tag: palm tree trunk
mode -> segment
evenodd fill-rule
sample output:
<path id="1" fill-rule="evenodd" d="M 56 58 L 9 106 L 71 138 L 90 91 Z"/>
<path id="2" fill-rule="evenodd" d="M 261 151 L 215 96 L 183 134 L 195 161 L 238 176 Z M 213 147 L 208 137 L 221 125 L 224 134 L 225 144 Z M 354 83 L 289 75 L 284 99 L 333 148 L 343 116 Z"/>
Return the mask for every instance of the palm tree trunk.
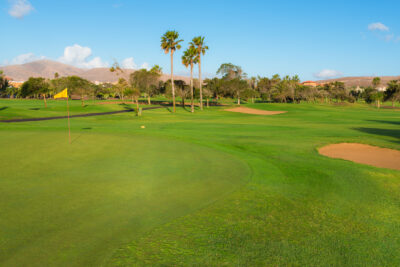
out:
<path id="1" fill-rule="evenodd" d="M 237 104 L 240 105 L 241 104 L 240 97 L 238 94 Z"/>
<path id="2" fill-rule="evenodd" d="M 191 94 L 191 112 L 194 113 L 194 99 L 193 84 L 193 63 L 191 63 L 191 76 L 190 80 Z"/>
<path id="3" fill-rule="evenodd" d="M 173 104 L 173 110 L 174 114 L 176 112 L 175 101 L 175 88 L 174 84 L 173 69 L 173 51 L 171 51 L 171 84 L 172 88 Z"/>
<path id="4" fill-rule="evenodd" d="M 46 109 L 47 107 L 46 94 L 43 94 L 45 107 Z"/>
<path id="5" fill-rule="evenodd" d="M 209 98 L 207 98 L 207 108 L 209 108 Z"/>
<path id="6" fill-rule="evenodd" d="M 202 111 L 203 109 L 203 102 L 202 87 L 202 83 L 201 68 L 201 53 L 199 53 L 199 64 L 198 62 L 199 70 L 199 80 L 200 86 L 199 84 L 200 92 L 200 107 Z"/>
<path id="7" fill-rule="evenodd" d="M 148 94 L 148 105 L 151 105 L 151 101 L 150 94 Z"/>
<path id="8" fill-rule="evenodd" d="M 82 94 L 81 97 L 81 106 L 84 107 L 84 99 Z"/>
<path id="9" fill-rule="evenodd" d="M 138 117 L 139 114 L 139 106 L 138 97 L 136 100 L 136 106 L 137 108 L 136 113 Z"/>

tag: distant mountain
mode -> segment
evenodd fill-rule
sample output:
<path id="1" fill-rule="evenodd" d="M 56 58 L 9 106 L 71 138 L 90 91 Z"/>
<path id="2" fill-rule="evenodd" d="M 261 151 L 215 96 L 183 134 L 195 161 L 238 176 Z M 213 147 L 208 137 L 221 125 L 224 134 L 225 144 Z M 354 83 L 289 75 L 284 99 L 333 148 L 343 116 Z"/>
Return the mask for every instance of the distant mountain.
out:
<path id="1" fill-rule="evenodd" d="M 371 86 L 372 84 L 372 80 L 377 76 L 370 76 L 372 77 L 365 76 L 363 77 L 346 77 L 333 79 L 325 80 L 320 80 L 316 82 L 321 83 L 329 83 L 337 81 L 345 83 L 346 86 L 349 87 L 355 86 L 356 88 L 357 86 L 364 87 Z M 380 87 L 386 87 L 387 83 L 393 80 L 400 80 L 400 76 L 381 76 L 381 83 Z"/>
<path id="2" fill-rule="evenodd" d="M 121 77 L 128 79 L 130 74 L 136 70 L 128 69 L 124 70 L 125 74 L 119 76 L 115 73 L 111 73 L 108 68 L 102 68 L 84 69 L 54 61 L 48 60 L 40 60 L 20 65 L 12 65 L 0 67 L 0 70 L 4 71 L 5 75 L 11 78 L 15 81 L 25 81 L 30 77 L 35 77 L 54 78 L 54 74 L 57 72 L 60 76 L 67 76 L 76 75 L 91 81 L 94 82 L 116 82 Z M 374 77 L 347 77 L 316 81 L 319 83 L 325 83 L 337 81 L 344 82 L 348 87 L 355 86 L 370 86 Z M 400 80 L 400 76 L 383 76 L 381 79 L 381 87 L 385 87 L 388 82 L 392 80 Z M 185 76 L 175 76 L 176 81 L 177 79 L 183 80 L 187 83 L 189 83 L 189 77 Z M 165 81 L 169 79 L 169 74 L 163 74 L 161 80 Z"/>
<path id="3" fill-rule="evenodd" d="M 116 73 L 111 73 L 108 68 L 81 69 L 73 66 L 50 60 L 40 60 L 20 65 L 12 65 L 0 67 L 0 70 L 3 70 L 5 75 L 11 78 L 15 81 L 25 81 L 29 79 L 29 77 L 42 77 L 50 79 L 54 78 L 55 73 L 58 73 L 61 77 L 74 75 L 79 76 L 93 82 L 116 82 L 121 77 L 128 79 L 130 74 L 136 70 L 128 69 L 123 70 L 125 73 L 121 75 L 117 75 Z M 179 79 L 183 80 L 187 83 L 189 83 L 189 77 L 183 76 L 175 76 L 175 80 Z M 169 79 L 169 75 L 163 73 L 161 80 L 165 81 Z"/>

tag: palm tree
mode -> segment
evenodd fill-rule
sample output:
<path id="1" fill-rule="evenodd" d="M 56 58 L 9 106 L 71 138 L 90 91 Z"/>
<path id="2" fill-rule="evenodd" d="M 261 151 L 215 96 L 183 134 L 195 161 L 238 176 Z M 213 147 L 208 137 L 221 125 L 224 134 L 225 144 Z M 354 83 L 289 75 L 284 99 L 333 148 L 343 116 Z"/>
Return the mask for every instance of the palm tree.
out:
<path id="1" fill-rule="evenodd" d="M 170 53 L 171 61 L 171 82 L 172 86 L 173 104 L 173 110 L 174 114 L 176 112 L 175 103 L 175 89 L 174 85 L 173 68 L 173 56 L 175 51 L 180 49 L 182 45 L 178 44 L 184 40 L 179 40 L 179 33 L 175 31 L 167 31 L 161 38 L 161 47 L 164 51 L 166 54 Z"/>
<path id="2" fill-rule="evenodd" d="M 189 47 L 184 53 L 184 54 L 182 57 L 182 64 L 186 67 L 188 68 L 190 66 L 190 79 L 191 99 L 191 111 L 193 114 L 194 110 L 194 102 L 193 83 L 193 70 L 194 64 L 197 64 L 198 60 L 197 50 L 193 47 Z"/>
<path id="3" fill-rule="evenodd" d="M 139 116 L 139 104 L 138 100 L 140 96 L 140 90 L 135 87 L 131 86 L 133 87 L 128 87 L 124 92 L 126 96 L 131 97 L 132 104 L 134 103 L 134 99 L 136 102 L 136 115 Z"/>
<path id="4" fill-rule="evenodd" d="M 154 73 L 157 73 L 161 75 L 162 73 L 162 68 L 158 65 L 154 65 L 151 69 L 150 71 Z"/>
<path id="5" fill-rule="evenodd" d="M 372 80 L 372 84 L 375 89 L 377 89 L 381 82 L 381 78 L 380 77 L 376 77 Z"/>
<path id="6" fill-rule="evenodd" d="M 198 54 L 199 75 L 199 80 L 200 86 L 199 84 L 200 90 L 200 105 L 202 111 L 203 109 L 203 104 L 202 85 L 201 66 L 201 55 L 205 55 L 206 51 L 210 48 L 207 46 L 206 46 L 204 41 L 205 37 L 199 36 L 194 38 L 193 39 L 191 43 L 190 41 L 190 46 L 196 49 Z"/>

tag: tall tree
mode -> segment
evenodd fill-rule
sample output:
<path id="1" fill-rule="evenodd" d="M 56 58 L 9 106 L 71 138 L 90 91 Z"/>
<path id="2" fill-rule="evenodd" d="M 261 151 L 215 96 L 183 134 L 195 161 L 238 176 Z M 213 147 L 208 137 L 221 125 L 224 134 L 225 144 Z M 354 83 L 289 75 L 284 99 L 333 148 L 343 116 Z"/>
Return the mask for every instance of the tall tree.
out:
<path id="1" fill-rule="evenodd" d="M 223 91 L 221 85 L 223 81 L 221 79 L 214 77 L 216 78 L 210 79 L 208 79 L 204 80 L 205 83 L 208 90 L 214 95 L 215 95 L 217 102 L 220 96 L 221 97 L 223 95 Z"/>
<path id="2" fill-rule="evenodd" d="M 154 73 L 157 73 L 161 75 L 162 73 L 162 68 L 158 65 L 154 65 L 151 69 L 150 71 Z"/>
<path id="3" fill-rule="evenodd" d="M 227 79 L 228 80 L 239 78 L 240 79 L 244 77 L 245 75 L 243 72 L 242 68 L 239 66 L 234 65 L 231 63 L 225 63 L 221 65 L 217 72 L 217 75 L 221 75 L 223 79 Z"/>
<path id="4" fill-rule="evenodd" d="M 149 70 L 143 69 L 136 71 L 130 75 L 130 82 L 133 87 L 135 87 L 139 89 L 147 95 L 148 99 L 148 104 L 151 105 L 151 96 L 155 94 L 157 91 L 159 78 L 161 74 L 157 68 Z"/>
<path id="5" fill-rule="evenodd" d="M 176 112 L 175 101 L 175 88 L 174 84 L 173 67 L 173 58 L 175 51 L 181 49 L 181 45 L 180 44 L 183 40 L 179 39 L 179 33 L 175 31 L 167 31 L 161 38 L 161 48 L 164 50 L 165 54 L 166 54 L 170 53 L 171 63 L 171 77 L 173 104 L 173 110 L 174 114 Z"/>
<path id="6" fill-rule="evenodd" d="M 289 84 L 288 80 L 284 79 L 282 80 L 276 84 L 274 86 L 272 90 L 272 94 L 271 94 L 274 101 L 282 102 L 286 103 L 287 101 L 287 99 L 290 94 Z"/>
<path id="7" fill-rule="evenodd" d="M 183 108 L 185 108 L 185 100 L 186 98 L 189 94 L 189 89 L 185 82 L 182 80 L 175 80 L 174 82 L 177 90 L 177 94 L 181 97 L 182 101 L 181 103 Z"/>
<path id="8" fill-rule="evenodd" d="M 84 99 L 88 94 L 91 89 L 91 84 L 89 81 L 78 76 L 69 76 L 67 77 L 63 77 L 58 79 L 58 81 L 57 85 L 60 91 L 61 90 L 67 88 L 71 91 L 71 94 L 75 94 L 80 96 L 81 102 L 82 107 L 84 107 Z"/>
<path id="9" fill-rule="evenodd" d="M 375 89 L 377 89 L 381 82 L 381 78 L 380 77 L 376 77 L 372 80 L 372 84 Z"/>
<path id="10" fill-rule="evenodd" d="M 113 85 L 113 88 L 114 90 L 121 100 L 124 100 L 124 94 L 125 90 L 129 87 L 128 82 L 123 78 L 119 78 L 117 83 Z"/>
<path id="11" fill-rule="evenodd" d="M 129 87 L 125 90 L 124 94 L 128 97 L 132 97 L 131 98 L 133 104 L 134 100 L 136 101 L 136 115 L 139 115 L 139 103 L 138 98 L 139 100 L 140 94 L 141 94 L 139 89 L 135 87 Z"/>
<path id="12" fill-rule="evenodd" d="M 0 70 L 0 96 L 4 95 L 5 93 L 6 95 L 6 90 L 8 86 L 8 81 L 3 73 L 4 72 Z"/>
<path id="13" fill-rule="evenodd" d="M 212 90 L 211 90 L 207 87 L 205 88 L 204 88 L 203 92 L 204 96 L 206 99 L 206 107 L 209 108 L 209 99 L 213 97 L 213 93 Z"/>
<path id="14" fill-rule="evenodd" d="M 202 85 L 202 81 L 201 62 L 201 56 L 204 55 L 209 48 L 205 43 L 205 41 L 204 43 L 205 37 L 199 36 L 192 39 L 192 42 L 190 42 L 190 46 L 196 49 L 197 51 L 198 57 L 199 75 L 200 101 L 200 107 L 202 111 L 203 109 L 203 102 Z"/>
<path id="15" fill-rule="evenodd" d="M 236 78 L 235 79 L 225 80 L 224 79 L 221 85 L 221 86 L 225 93 L 237 98 L 237 104 L 240 105 L 241 103 L 241 99 L 242 95 L 246 90 L 250 88 L 250 87 L 247 81 L 242 79 Z"/>
<path id="16" fill-rule="evenodd" d="M 272 79 L 270 79 L 267 77 L 258 77 L 257 88 L 258 92 L 259 92 L 262 99 L 265 100 L 270 100 L 271 96 L 271 91 L 274 85 L 272 81 Z"/>
<path id="17" fill-rule="evenodd" d="M 33 96 L 43 96 L 45 107 L 47 107 L 46 95 L 48 94 L 49 90 L 49 85 L 45 79 L 43 78 L 36 78 L 30 77 L 21 87 L 21 95 L 22 97 Z"/>
<path id="18" fill-rule="evenodd" d="M 195 65 L 198 61 L 198 55 L 197 50 L 193 47 L 189 47 L 185 52 L 184 50 L 184 54 L 182 57 L 182 62 L 185 67 L 190 67 L 190 80 L 191 100 L 191 111 L 193 114 L 194 110 L 194 102 L 193 83 L 193 71 L 194 63 Z"/>
<path id="19" fill-rule="evenodd" d="M 388 83 L 388 86 L 385 92 L 384 93 L 385 99 L 384 99 L 385 101 L 388 100 L 392 101 L 392 107 L 395 107 L 395 103 L 396 101 L 400 101 L 400 84 L 397 80 L 393 80 Z"/>

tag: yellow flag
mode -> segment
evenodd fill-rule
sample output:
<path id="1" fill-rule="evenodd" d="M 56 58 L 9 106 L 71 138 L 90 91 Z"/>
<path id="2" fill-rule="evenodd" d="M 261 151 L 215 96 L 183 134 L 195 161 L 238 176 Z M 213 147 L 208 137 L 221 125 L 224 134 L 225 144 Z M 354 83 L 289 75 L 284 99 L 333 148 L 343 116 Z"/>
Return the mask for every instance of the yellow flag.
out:
<path id="1" fill-rule="evenodd" d="M 54 94 L 54 99 L 63 98 L 68 98 L 68 90 L 67 88 L 65 89 L 59 93 L 55 95 Z"/>

